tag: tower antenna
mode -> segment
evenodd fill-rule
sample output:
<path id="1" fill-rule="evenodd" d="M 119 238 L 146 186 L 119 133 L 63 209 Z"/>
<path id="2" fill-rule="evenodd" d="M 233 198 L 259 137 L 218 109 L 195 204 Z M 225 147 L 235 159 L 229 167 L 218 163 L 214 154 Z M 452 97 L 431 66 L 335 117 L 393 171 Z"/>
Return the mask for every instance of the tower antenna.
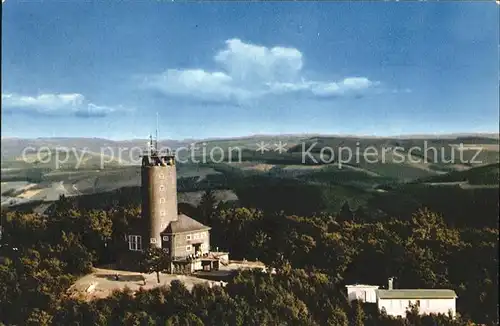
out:
<path id="1" fill-rule="evenodd" d="M 157 111 L 156 114 L 156 144 L 155 148 L 156 146 L 156 151 L 158 151 L 159 132 L 159 116 Z"/>
<path id="2" fill-rule="evenodd" d="M 153 141 L 151 133 L 150 136 L 150 140 L 148 144 L 149 157 L 150 156 L 151 156 L 153 152 Z"/>

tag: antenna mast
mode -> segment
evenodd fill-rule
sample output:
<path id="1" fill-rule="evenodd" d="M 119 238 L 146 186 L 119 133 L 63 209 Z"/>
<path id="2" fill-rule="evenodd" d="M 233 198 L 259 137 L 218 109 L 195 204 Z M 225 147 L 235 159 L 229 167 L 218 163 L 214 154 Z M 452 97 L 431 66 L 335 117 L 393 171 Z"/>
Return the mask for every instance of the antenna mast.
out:
<path id="1" fill-rule="evenodd" d="M 153 141 L 151 133 L 150 135 L 150 140 L 148 144 L 149 155 L 151 156 L 153 153 Z"/>
<path id="2" fill-rule="evenodd" d="M 158 151 L 158 147 L 159 133 L 159 119 L 158 112 L 156 112 L 156 144 L 155 148 L 156 146 L 156 151 Z"/>

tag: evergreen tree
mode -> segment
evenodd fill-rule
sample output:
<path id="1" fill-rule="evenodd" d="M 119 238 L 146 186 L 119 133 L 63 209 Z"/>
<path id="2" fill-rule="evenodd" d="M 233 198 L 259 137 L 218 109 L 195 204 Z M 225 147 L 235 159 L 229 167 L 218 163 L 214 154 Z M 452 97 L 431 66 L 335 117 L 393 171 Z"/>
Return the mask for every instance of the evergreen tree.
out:
<path id="1" fill-rule="evenodd" d="M 342 309 L 337 307 L 328 318 L 327 323 L 328 326 L 347 326 L 348 324 L 348 318 L 346 314 Z"/>
<path id="2" fill-rule="evenodd" d="M 214 193 L 212 190 L 207 190 L 202 196 L 201 200 L 198 206 L 199 217 L 201 222 L 210 226 L 212 225 L 212 215 L 214 214 L 217 203 Z"/>
<path id="3" fill-rule="evenodd" d="M 354 216 L 347 201 L 346 201 L 341 208 L 340 212 L 339 213 L 340 220 L 345 221 L 352 221 Z"/>
<path id="4" fill-rule="evenodd" d="M 362 302 L 359 300 L 357 300 L 352 302 L 353 313 L 352 322 L 351 324 L 354 326 L 364 326 L 365 324 L 365 315 Z"/>

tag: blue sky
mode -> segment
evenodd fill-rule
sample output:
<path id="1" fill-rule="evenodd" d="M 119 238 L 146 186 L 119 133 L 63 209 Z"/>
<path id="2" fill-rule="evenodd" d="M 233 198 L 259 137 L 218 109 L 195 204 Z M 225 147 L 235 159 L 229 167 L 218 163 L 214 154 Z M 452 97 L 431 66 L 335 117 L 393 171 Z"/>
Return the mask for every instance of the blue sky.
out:
<path id="1" fill-rule="evenodd" d="M 466 132 L 498 132 L 498 72 L 499 6 L 492 2 L 463 3 L 455 2 L 433 3 L 410 2 L 364 3 L 342 2 L 197 3 L 158 2 L 122 3 L 107 1 L 92 3 L 45 2 L 41 3 L 7 0 L 2 6 L 2 137 L 99 137 L 115 139 L 146 138 L 155 128 L 157 111 L 160 118 L 160 137 L 174 139 L 242 136 L 254 134 L 303 133 L 378 135 Z"/>

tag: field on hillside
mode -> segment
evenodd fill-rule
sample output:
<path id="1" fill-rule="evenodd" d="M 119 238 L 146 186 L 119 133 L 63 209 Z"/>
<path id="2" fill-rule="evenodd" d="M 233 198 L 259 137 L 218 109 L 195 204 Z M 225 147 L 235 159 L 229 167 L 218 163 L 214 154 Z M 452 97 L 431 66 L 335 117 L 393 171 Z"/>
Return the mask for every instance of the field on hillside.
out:
<path id="1" fill-rule="evenodd" d="M 57 200 L 61 195 L 68 196 L 74 196 L 106 192 L 126 187 L 140 187 L 140 166 L 117 166 L 113 168 L 99 169 L 54 170 L 46 168 L 12 169 L 2 170 L 2 186 L 1 190 L 2 200 L 2 205 L 9 205 L 31 201 L 50 201 Z M 187 165 L 179 164 L 177 171 L 179 182 L 179 191 L 197 190 L 193 189 L 187 189 L 191 183 L 202 183 L 208 176 L 220 174 L 209 166 Z"/>
<path id="2" fill-rule="evenodd" d="M 18 156 L 3 159 L 1 163 L 3 169 L 24 169 L 28 168 L 51 169 L 64 170 L 87 169 L 99 169 L 105 167 L 112 167 L 130 164 L 128 160 L 96 152 L 91 151 L 87 149 L 56 149 L 34 151 L 27 151 Z"/>

